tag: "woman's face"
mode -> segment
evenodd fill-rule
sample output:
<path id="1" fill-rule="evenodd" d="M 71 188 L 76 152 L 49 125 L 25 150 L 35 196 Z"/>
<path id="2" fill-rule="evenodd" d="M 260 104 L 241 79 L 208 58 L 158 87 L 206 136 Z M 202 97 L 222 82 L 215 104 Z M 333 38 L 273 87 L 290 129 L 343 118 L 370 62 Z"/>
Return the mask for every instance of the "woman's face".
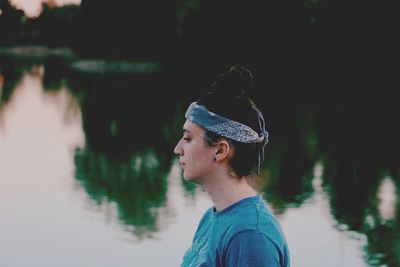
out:
<path id="1" fill-rule="evenodd" d="M 186 180 L 201 184 L 204 179 L 210 176 L 214 166 L 214 154 L 216 147 L 207 145 L 204 139 L 205 130 L 204 129 L 193 123 L 188 120 L 187 119 L 183 126 L 183 136 L 177 144 L 173 152 L 179 156 L 180 165 L 183 169 L 183 175 Z"/>

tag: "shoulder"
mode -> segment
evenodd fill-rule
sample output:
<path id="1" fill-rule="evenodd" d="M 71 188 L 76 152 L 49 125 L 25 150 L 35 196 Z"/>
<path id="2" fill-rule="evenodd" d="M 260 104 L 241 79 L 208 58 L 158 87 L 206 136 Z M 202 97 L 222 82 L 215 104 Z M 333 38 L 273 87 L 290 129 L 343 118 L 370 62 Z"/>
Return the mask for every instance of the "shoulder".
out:
<path id="1" fill-rule="evenodd" d="M 259 247 L 264 247 L 274 248 L 281 252 L 287 249 L 287 245 L 285 237 L 282 231 L 278 220 L 263 201 L 261 201 L 254 204 L 244 206 L 233 214 L 231 214 L 230 222 L 231 222 L 221 239 L 220 249 L 225 250 L 232 245 L 235 247 L 236 242 L 248 242 L 262 245 Z M 268 251 L 275 251 L 273 249 Z"/>
<path id="2" fill-rule="evenodd" d="M 250 203 L 239 208 L 230 213 L 225 219 L 230 222 L 229 232 L 231 237 L 242 231 L 252 230 L 256 230 L 273 239 L 281 235 L 281 231 L 279 223 L 274 214 L 270 210 L 265 203 L 260 200 L 254 203 Z"/>
<path id="3" fill-rule="evenodd" d="M 258 217 L 257 230 L 264 234 L 266 236 L 271 240 L 279 247 L 287 246 L 286 245 L 286 241 L 282 230 L 279 222 L 275 215 L 270 210 L 265 203 L 257 205 L 258 215 Z"/>
<path id="4" fill-rule="evenodd" d="M 287 251 L 283 250 L 268 236 L 258 230 L 245 230 L 236 234 L 227 245 L 226 249 L 223 254 L 223 262 L 228 266 L 288 266 L 288 256 Z"/>

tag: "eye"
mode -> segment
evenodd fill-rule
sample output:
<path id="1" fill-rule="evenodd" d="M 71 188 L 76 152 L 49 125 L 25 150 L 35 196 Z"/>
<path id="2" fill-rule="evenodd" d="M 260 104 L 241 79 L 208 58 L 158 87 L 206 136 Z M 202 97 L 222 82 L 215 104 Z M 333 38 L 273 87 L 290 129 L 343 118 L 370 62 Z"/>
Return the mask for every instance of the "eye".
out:
<path id="1" fill-rule="evenodd" d="M 188 142 L 191 140 L 189 137 L 183 137 L 183 141 L 184 140 Z"/>

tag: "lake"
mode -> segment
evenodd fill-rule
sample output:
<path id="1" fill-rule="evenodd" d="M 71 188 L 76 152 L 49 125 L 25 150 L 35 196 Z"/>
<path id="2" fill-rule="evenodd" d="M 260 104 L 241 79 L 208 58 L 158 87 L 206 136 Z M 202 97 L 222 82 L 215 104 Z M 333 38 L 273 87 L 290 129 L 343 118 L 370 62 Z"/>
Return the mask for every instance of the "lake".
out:
<path id="1" fill-rule="evenodd" d="M 4 83 L 0 90 L 0 267 L 45 266 L 179 266 L 185 251 L 189 246 L 200 217 L 212 204 L 207 195 L 201 188 L 183 180 L 177 159 L 172 150 L 180 136 L 187 104 L 194 100 L 201 88 L 190 91 L 191 78 L 183 79 L 176 69 L 151 68 L 143 71 L 129 72 L 129 65 L 111 69 L 103 67 L 102 71 L 90 71 L 93 64 L 80 65 L 85 70 L 67 68 L 56 60 L 24 60 L 7 57 L 0 61 Z M 368 123 L 352 105 L 326 106 L 326 94 L 319 92 L 295 93 L 293 97 L 284 92 L 270 92 L 270 99 L 260 97 L 256 99 L 265 114 L 272 135 L 261 172 L 262 193 L 267 203 L 277 216 L 286 235 L 294 267 L 327 267 L 400 266 L 400 188 L 397 133 L 391 124 L 384 124 L 385 120 L 394 117 L 392 99 L 374 96 L 358 104 L 363 109 L 375 100 L 382 119 L 374 124 L 378 129 L 368 129 Z M 379 145 L 370 144 L 371 131 Z"/>

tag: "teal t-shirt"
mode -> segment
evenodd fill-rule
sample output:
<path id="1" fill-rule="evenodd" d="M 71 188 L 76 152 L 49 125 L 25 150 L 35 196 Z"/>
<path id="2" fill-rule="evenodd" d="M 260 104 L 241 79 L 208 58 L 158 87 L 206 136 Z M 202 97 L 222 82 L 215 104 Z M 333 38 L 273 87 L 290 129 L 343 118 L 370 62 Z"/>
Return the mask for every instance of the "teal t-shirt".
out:
<path id="1" fill-rule="evenodd" d="M 185 253 L 181 267 L 213 266 L 242 267 L 268 267 L 290 267 L 290 262 L 288 246 L 278 221 L 267 206 L 260 195 L 249 197 L 241 200 L 217 213 L 213 207 L 207 210 L 200 221 L 193 239 L 192 245 L 189 250 Z"/>

